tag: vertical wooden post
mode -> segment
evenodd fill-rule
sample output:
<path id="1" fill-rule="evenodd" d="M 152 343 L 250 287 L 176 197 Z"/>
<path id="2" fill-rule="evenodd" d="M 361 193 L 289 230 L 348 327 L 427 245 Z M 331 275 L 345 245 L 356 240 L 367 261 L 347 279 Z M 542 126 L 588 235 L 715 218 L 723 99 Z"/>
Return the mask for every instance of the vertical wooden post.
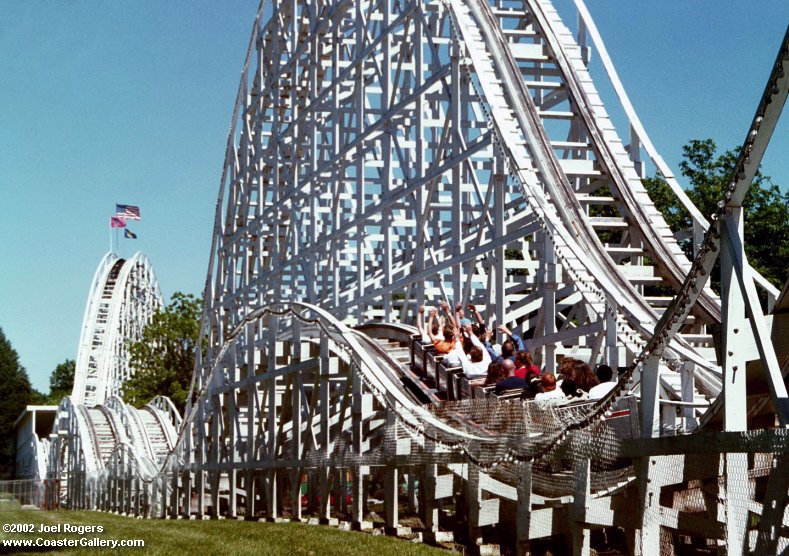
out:
<path id="1" fill-rule="evenodd" d="M 192 481 L 192 476 L 190 471 L 184 471 L 182 474 L 182 480 L 183 510 L 182 515 L 187 518 L 191 515 Z"/>
<path id="2" fill-rule="evenodd" d="M 172 471 L 170 492 L 171 496 L 171 506 L 170 515 L 175 518 L 179 513 L 179 496 L 178 492 L 179 488 L 178 486 L 179 472 L 175 469 Z"/>
<path id="3" fill-rule="evenodd" d="M 332 450 L 330 419 L 331 415 L 330 382 L 332 369 L 328 338 L 322 334 L 320 342 L 319 393 L 319 414 L 321 425 L 321 436 L 319 443 L 325 459 L 324 467 L 319 468 L 320 478 L 320 487 L 321 497 L 319 513 L 319 518 L 324 524 L 331 518 L 330 492 L 331 474 L 332 470 L 329 464 L 329 460 Z M 337 492 L 335 499 L 335 504 L 345 497 L 344 480 L 340 474 L 340 486 L 334 485 Z"/>
<path id="4" fill-rule="evenodd" d="M 587 513 L 590 495 L 590 471 L 591 473 L 590 460 L 587 458 L 576 461 L 574 465 L 573 494 L 574 498 L 571 510 L 571 530 L 573 546 L 573 554 L 579 556 L 589 556 L 591 552 L 590 537 L 590 531 L 586 525 L 587 519 L 586 513 Z"/>
<path id="5" fill-rule="evenodd" d="M 422 466 L 419 492 L 420 498 L 419 504 L 420 508 L 420 514 L 425 528 L 424 537 L 426 542 L 431 543 L 435 543 L 436 537 L 438 530 L 438 509 L 435 502 L 436 486 L 436 479 L 438 472 L 436 463 L 429 463 Z M 427 457 L 435 456 L 435 442 L 426 438 L 425 441 L 424 452 Z"/>
<path id="6" fill-rule="evenodd" d="M 449 108 L 450 132 L 451 136 L 449 142 L 452 146 L 452 152 L 460 152 L 462 137 L 461 133 L 462 125 L 460 117 L 461 93 L 460 61 L 462 45 L 459 41 L 453 41 L 450 46 L 450 61 L 451 65 L 450 76 Z M 463 246 L 462 235 L 463 217 L 461 187 L 461 164 L 453 164 L 451 171 L 451 200 L 452 204 L 450 220 L 453 256 L 459 257 Z M 465 283 L 463 276 L 463 264 L 455 264 L 452 268 L 452 304 L 462 302 L 462 288 Z"/>
<path id="7" fill-rule="evenodd" d="M 356 252 L 357 270 L 355 283 L 357 299 L 363 299 L 366 290 L 365 285 L 366 274 L 365 269 L 365 225 L 362 219 L 365 209 L 365 157 L 364 142 L 362 139 L 357 146 L 354 154 L 356 159 L 355 172 L 355 209 L 356 215 L 359 220 L 356 231 Z M 356 137 L 362 137 L 366 120 L 365 101 L 365 62 L 363 58 L 358 60 L 355 70 L 354 95 L 355 127 Z M 355 25 L 354 33 L 357 52 L 361 52 L 365 47 L 366 25 L 362 2 L 356 2 Z M 361 302 L 357 307 L 357 322 L 361 323 L 365 321 L 365 305 Z"/>
<path id="8" fill-rule="evenodd" d="M 357 372 L 353 372 L 351 377 L 352 383 L 352 411 L 351 424 L 352 448 L 355 455 L 360 459 L 363 451 L 363 383 Z M 355 528 L 361 528 L 364 515 L 364 466 L 356 464 L 352 466 L 352 520 Z"/>
<path id="9" fill-rule="evenodd" d="M 496 239 L 504 236 L 504 225 L 506 210 L 506 192 L 507 178 L 505 166 L 504 153 L 494 149 L 494 158 L 496 177 L 492 182 L 495 188 L 493 197 L 494 202 L 492 215 Z M 495 278 L 493 284 L 493 291 L 489 293 L 494 304 L 496 325 L 504 324 L 504 316 L 506 308 L 506 282 L 507 274 L 505 256 L 505 246 L 494 248 Z M 493 317 L 492 311 L 486 306 L 488 320 Z"/>
<path id="10" fill-rule="evenodd" d="M 525 556 L 531 553 L 530 531 L 531 523 L 532 497 L 532 462 L 520 464 L 518 472 L 517 494 L 516 533 L 516 556 Z"/>
<path id="11" fill-rule="evenodd" d="M 640 457 L 635 463 L 641 497 L 641 521 L 640 534 L 635 537 L 636 544 L 633 548 L 634 554 L 641 556 L 651 556 L 660 553 L 660 525 L 661 521 L 660 502 L 660 496 L 661 484 L 659 480 L 660 472 L 660 460 L 656 457 Z"/>
<path id="12" fill-rule="evenodd" d="M 542 307 L 543 315 L 543 334 L 547 336 L 556 332 L 556 292 L 559 272 L 555 256 L 554 246 L 550 238 L 547 234 L 543 233 L 543 263 L 545 271 L 543 285 L 543 303 Z M 547 343 L 544 347 L 544 354 L 543 365 L 546 372 L 553 374 L 556 370 L 556 346 L 552 343 Z"/>
<path id="13" fill-rule="evenodd" d="M 385 527 L 387 534 L 396 534 L 396 529 L 399 523 L 399 504 L 398 495 L 399 473 L 396 464 L 396 458 L 398 454 L 397 443 L 397 426 L 395 413 L 391 409 L 386 411 L 386 429 L 392 432 L 385 435 L 393 443 L 391 452 L 393 461 L 390 461 L 386 466 L 384 473 L 384 492 L 385 514 Z M 390 396 L 390 402 L 394 400 Z"/>
<path id="14" fill-rule="evenodd" d="M 295 371 L 290 375 L 291 387 L 291 396 L 290 403 L 291 407 L 292 425 L 291 441 L 294 453 L 292 457 L 297 461 L 301 460 L 304 449 L 302 430 L 303 426 L 302 407 L 302 399 L 303 379 L 301 371 Z M 300 464 L 290 471 L 291 495 L 291 521 L 302 521 L 301 487 L 302 468 Z M 293 351 L 290 363 L 291 366 L 297 366 L 302 360 L 301 325 L 299 320 L 294 317 L 292 328 Z"/>
<path id="15" fill-rule="evenodd" d="M 468 468 L 465 492 L 467 517 L 468 523 L 468 545 L 472 547 L 478 546 L 481 542 L 480 525 L 480 516 L 481 504 L 480 471 L 478 466 L 471 462 L 467 463 Z"/>
<path id="16" fill-rule="evenodd" d="M 641 370 L 641 437 L 644 438 L 660 437 L 659 384 L 659 356 L 652 355 L 648 357 Z"/>
<path id="17" fill-rule="evenodd" d="M 387 534 L 396 534 L 396 529 L 399 524 L 399 512 L 398 487 L 399 473 L 395 463 L 391 463 L 386 466 L 384 474 L 384 482 L 385 522 L 385 526 Z"/>
<path id="18" fill-rule="evenodd" d="M 695 364 L 691 361 L 687 361 L 683 363 L 680 371 L 681 375 L 681 387 L 682 401 L 689 402 L 694 402 Z M 691 407 L 686 407 L 682 409 L 683 422 L 683 426 L 686 431 L 694 430 L 698 423 L 698 421 L 695 416 L 695 408 Z"/>
<path id="19" fill-rule="evenodd" d="M 276 470 L 270 470 L 264 473 L 261 486 L 264 491 L 266 504 L 266 519 L 273 522 L 278 516 L 279 511 L 278 494 L 278 479 Z M 256 492 L 253 496 L 253 505 L 256 506 Z M 253 517 L 257 514 L 253 514 Z"/>
<path id="20" fill-rule="evenodd" d="M 730 220 L 740 237 L 743 237 L 742 206 L 727 207 L 721 230 L 721 277 L 722 327 L 722 350 L 724 417 L 724 431 L 747 431 L 746 372 L 747 356 L 741 339 L 750 327 L 745 314 L 745 301 L 739 285 L 734 267 L 738 260 L 745 260 L 741 241 L 735 242 L 741 250 L 738 257 L 732 256 L 729 226 L 725 225 L 725 220 Z M 740 453 L 721 454 L 721 464 L 724 480 L 720 485 L 719 499 L 726 501 L 725 513 L 726 541 L 729 553 L 742 553 L 745 549 L 748 514 L 749 486 L 747 454 Z"/>
<path id="21" fill-rule="evenodd" d="M 150 496 L 149 500 L 148 509 L 145 516 L 147 518 L 156 517 L 156 506 L 159 502 L 159 480 L 157 476 L 151 481 L 150 488 Z"/>
<path id="22" fill-rule="evenodd" d="M 620 365 L 618 341 L 616 326 L 617 318 L 617 309 L 618 305 L 614 295 L 606 295 L 607 303 L 613 312 L 613 314 L 606 310 L 605 322 L 606 332 L 606 340 L 605 363 L 611 367 L 615 372 Z"/>
<path id="23" fill-rule="evenodd" d="M 277 408 L 278 404 L 277 391 L 277 378 L 272 378 L 267 381 L 266 430 L 263 453 L 265 460 L 272 462 L 276 459 L 276 454 L 278 449 L 277 428 Z M 266 508 L 266 518 L 272 521 L 276 519 L 279 511 L 278 499 L 277 476 L 276 470 L 272 469 L 267 471 L 260 477 L 255 477 L 255 482 L 262 481 L 262 485 L 254 485 L 262 487 L 265 494 Z M 270 316 L 269 325 L 269 351 L 268 372 L 273 373 L 277 367 L 277 334 L 279 330 L 279 317 Z M 256 490 L 252 490 L 251 506 L 254 505 Z"/>
<path id="24" fill-rule="evenodd" d="M 641 525 L 640 534 L 636 538 L 635 553 L 645 556 L 659 554 L 660 542 L 660 506 L 659 459 L 655 457 L 640 457 L 635 463 L 641 500 Z M 641 376 L 641 438 L 647 438 L 660 437 L 659 386 L 659 356 L 651 355 L 642 367 Z"/>
<path id="25" fill-rule="evenodd" d="M 140 488 L 141 482 L 139 478 L 135 476 L 133 480 L 134 485 L 133 492 L 133 497 L 132 512 L 134 516 L 139 516 L 140 514 L 142 493 Z"/>

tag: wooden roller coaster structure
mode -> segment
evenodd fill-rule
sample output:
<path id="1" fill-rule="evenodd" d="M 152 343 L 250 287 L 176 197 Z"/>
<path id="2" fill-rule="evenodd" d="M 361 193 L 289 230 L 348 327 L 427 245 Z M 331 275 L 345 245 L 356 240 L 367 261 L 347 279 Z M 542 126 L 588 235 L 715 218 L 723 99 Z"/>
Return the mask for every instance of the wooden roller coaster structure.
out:
<path id="1" fill-rule="evenodd" d="M 573 35 L 548 0 L 280 0 L 263 2 L 256 18 L 236 102 L 218 198 L 201 331 L 202 341 L 186 414 L 165 419 L 163 401 L 156 421 L 178 427 L 178 434 L 151 473 L 118 446 L 89 497 L 71 482 L 65 504 L 151 516 L 313 520 L 364 529 L 378 522 L 390 534 L 420 535 L 428 543 L 450 538 L 482 553 L 496 543 L 527 554 L 535 540 L 565 534 L 575 554 L 590 554 L 593 529 L 622 530 L 634 554 L 670 554 L 700 546 L 734 554 L 774 554 L 789 547 L 786 372 L 789 295 L 782 294 L 750 267 L 743 251 L 742 203 L 781 113 L 789 87 L 789 34 L 785 35 L 728 188 L 710 222 L 694 207 L 654 148 L 630 103 L 583 0 L 575 0 L 579 26 Z M 523 334 L 541 367 L 553 373 L 561 357 L 570 356 L 620 369 L 618 385 L 601 401 L 547 408 L 473 389 L 415 336 L 416 307 L 438 299 L 453 303 L 474 302 L 491 320 Z M 648 158 L 692 216 L 688 257 L 641 184 Z M 587 61 L 594 46 L 630 125 L 628 145 L 621 141 L 591 79 Z M 89 409 L 73 411 L 75 436 L 95 434 L 101 415 Z M 722 261 L 720 298 L 706 284 L 715 261 Z"/>

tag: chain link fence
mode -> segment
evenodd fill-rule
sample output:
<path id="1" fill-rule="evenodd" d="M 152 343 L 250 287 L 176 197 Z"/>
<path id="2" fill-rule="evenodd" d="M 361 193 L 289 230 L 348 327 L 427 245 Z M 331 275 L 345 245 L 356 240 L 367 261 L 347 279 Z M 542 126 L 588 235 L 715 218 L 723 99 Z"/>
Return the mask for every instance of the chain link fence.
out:
<path id="1" fill-rule="evenodd" d="M 43 509 L 50 510 L 59 508 L 60 481 L 56 479 L 28 479 L 24 480 L 14 480 L 0 481 L 0 512 L 11 511 Z"/>

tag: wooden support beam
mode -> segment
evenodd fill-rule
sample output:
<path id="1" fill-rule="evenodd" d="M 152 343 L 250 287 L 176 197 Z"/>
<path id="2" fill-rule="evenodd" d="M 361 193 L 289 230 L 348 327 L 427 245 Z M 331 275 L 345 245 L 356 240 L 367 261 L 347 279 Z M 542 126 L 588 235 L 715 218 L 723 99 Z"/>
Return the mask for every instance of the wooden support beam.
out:
<path id="1" fill-rule="evenodd" d="M 623 441 L 618 452 L 620 457 L 633 457 L 657 455 L 681 455 L 733 453 L 784 453 L 789 452 L 789 429 L 766 429 L 740 432 L 721 432 L 697 433 L 692 435 L 628 440 Z"/>
<path id="2" fill-rule="evenodd" d="M 641 516 L 639 529 L 636 535 L 633 549 L 635 556 L 649 556 L 653 554 L 659 554 L 660 518 L 660 488 L 655 476 L 655 467 L 658 463 L 656 458 L 646 457 L 640 459 L 635 466 L 637 471 L 640 499 Z"/>
<path id="3" fill-rule="evenodd" d="M 466 511 L 468 543 L 472 546 L 477 546 L 482 543 L 480 527 L 482 501 L 482 492 L 480 486 L 480 470 L 478 466 L 470 462 L 467 465 L 467 470 L 464 484 L 465 488 L 464 492 L 466 504 Z"/>
<path id="4" fill-rule="evenodd" d="M 384 492 L 385 528 L 389 534 L 396 534 L 396 529 L 399 524 L 399 478 L 400 476 L 398 468 L 394 463 L 390 463 L 385 467 L 384 474 Z M 392 433 L 392 440 L 395 444 L 395 454 L 397 451 L 397 430 L 396 417 L 393 411 L 387 411 L 386 416 L 387 427 Z"/>
<path id="5" fill-rule="evenodd" d="M 736 242 L 740 251 L 735 254 L 729 249 L 721 249 L 721 294 L 723 319 L 722 352 L 724 415 L 724 431 L 742 431 L 747 429 L 746 377 L 747 358 L 740 348 L 741 340 L 749 326 L 745 313 L 745 303 L 742 292 L 737 283 L 734 266 L 745 259 L 742 243 Z M 742 207 L 730 207 L 723 218 L 727 222 L 731 220 L 730 225 L 721 225 L 721 245 L 732 245 L 732 234 L 741 234 L 743 230 Z"/>
<path id="6" fill-rule="evenodd" d="M 516 554 L 519 556 L 528 556 L 531 552 L 530 532 L 532 517 L 532 462 L 523 463 L 518 466 L 517 481 L 517 505 L 515 530 L 516 544 Z"/>
<path id="7" fill-rule="evenodd" d="M 660 394 L 659 367 L 659 356 L 655 355 L 651 355 L 642 366 L 641 375 L 641 439 L 655 438 L 660 436 L 660 423 L 659 398 Z"/>
<path id="8" fill-rule="evenodd" d="M 570 508 L 573 554 L 579 556 L 589 556 L 591 552 L 591 539 L 590 532 L 586 525 L 588 521 L 587 513 L 589 509 L 588 501 L 591 496 L 591 463 L 589 459 L 584 458 L 576 461 L 573 468 L 573 494 L 574 500 Z"/>
<path id="9" fill-rule="evenodd" d="M 425 530 L 424 534 L 426 542 L 435 542 L 435 535 L 438 531 L 438 521 L 439 515 L 436 503 L 436 485 L 438 473 L 438 466 L 434 463 L 423 464 L 421 469 L 420 484 L 420 498 L 419 502 L 421 518 L 424 524 Z M 425 453 L 431 453 L 435 450 L 434 442 L 430 440 L 426 440 L 424 449 Z"/>

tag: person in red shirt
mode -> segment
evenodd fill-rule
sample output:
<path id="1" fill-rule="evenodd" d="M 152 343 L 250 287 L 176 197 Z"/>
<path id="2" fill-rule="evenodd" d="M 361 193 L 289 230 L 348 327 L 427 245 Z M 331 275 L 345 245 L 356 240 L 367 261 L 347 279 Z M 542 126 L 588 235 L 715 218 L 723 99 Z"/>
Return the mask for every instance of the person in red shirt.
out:
<path id="1" fill-rule="evenodd" d="M 515 360 L 516 368 L 514 374 L 514 376 L 525 379 L 526 375 L 530 372 L 534 372 L 538 377 L 540 374 L 540 370 L 538 366 L 534 364 L 530 352 L 526 351 L 521 351 L 516 354 Z"/>

